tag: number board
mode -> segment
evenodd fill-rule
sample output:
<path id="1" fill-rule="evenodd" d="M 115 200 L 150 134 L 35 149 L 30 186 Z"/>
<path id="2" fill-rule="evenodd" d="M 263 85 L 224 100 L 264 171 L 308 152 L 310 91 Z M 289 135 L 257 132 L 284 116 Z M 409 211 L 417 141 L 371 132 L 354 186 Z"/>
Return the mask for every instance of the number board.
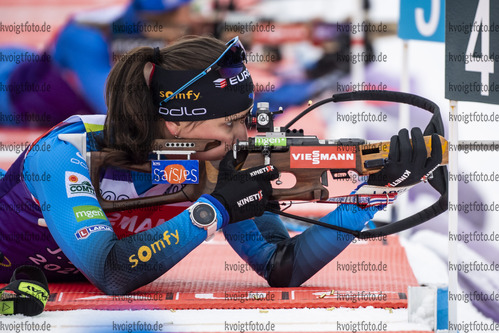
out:
<path id="1" fill-rule="evenodd" d="M 422 40 L 444 42 L 445 30 L 444 24 L 445 18 L 444 14 L 445 4 L 445 0 L 400 0 L 400 14 L 398 30 L 398 36 L 402 39 Z"/>
<path id="2" fill-rule="evenodd" d="M 499 0 L 447 0 L 446 5 L 445 69 L 445 98 L 452 100 L 481 102 L 486 103 L 499 104 L 499 74 L 495 67 L 499 59 Z"/>

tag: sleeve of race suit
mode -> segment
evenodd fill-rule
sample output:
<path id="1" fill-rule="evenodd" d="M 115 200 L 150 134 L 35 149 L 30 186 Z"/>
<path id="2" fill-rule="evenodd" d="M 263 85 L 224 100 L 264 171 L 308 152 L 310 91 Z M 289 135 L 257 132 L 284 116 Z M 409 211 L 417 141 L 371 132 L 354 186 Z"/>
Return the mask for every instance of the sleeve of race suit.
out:
<path id="1" fill-rule="evenodd" d="M 41 205 L 50 202 L 50 210 L 43 211 L 43 215 L 51 234 L 64 253 L 70 260 L 94 285 L 107 294 L 124 294 L 136 289 L 156 279 L 167 271 L 207 238 L 207 231 L 193 225 L 187 210 L 168 221 L 152 229 L 119 240 L 114 232 L 110 223 L 100 206 L 91 183 L 87 164 L 77 154 L 78 150 L 72 145 L 53 136 L 41 140 L 38 145 L 48 141 L 52 149 L 48 151 L 31 151 L 25 159 L 24 170 L 35 170 L 40 173 L 46 172 L 51 175 L 50 181 L 40 182 L 26 182 L 28 189 Z M 227 217 L 227 213 L 221 205 L 213 202 L 208 198 L 203 197 L 198 200 L 212 205 L 216 210 L 219 229 Z M 80 160 L 78 164 L 71 162 L 75 158 Z"/>
<path id="2" fill-rule="evenodd" d="M 272 213 L 267 212 L 259 217 L 226 226 L 223 230 L 225 237 L 232 247 L 249 266 L 268 281 L 270 285 L 284 287 L 298 286 L 306 281 L 337 256 L 347 247 L 354 238 L 352 235 L 317 225 L 313 225 L 300 234 L 293 237 L 290 237 L 279 216 Z M 360 231 L 381 207 L 373 207 L 366 209 L 361 209 L 354 205 L 340 205 L 333 211 L 319 220 L 323 222 L 353 230 Z"/>

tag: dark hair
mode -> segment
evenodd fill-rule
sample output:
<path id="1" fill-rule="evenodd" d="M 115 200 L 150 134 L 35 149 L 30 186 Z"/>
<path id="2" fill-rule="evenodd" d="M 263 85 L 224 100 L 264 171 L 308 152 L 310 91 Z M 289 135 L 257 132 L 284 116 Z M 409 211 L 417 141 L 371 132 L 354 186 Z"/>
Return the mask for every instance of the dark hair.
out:
<path id="1" fill-rule="evenodd" d="M 138 164 L 146 162 L 154 140 L 164 138 L 165 128 L 164 120 L 160 116 L 153 104 L 152 95 L 146 83 L 144 76 L 144 67 L 147 62 L 153 62 L 168 70 L 203 70 L 216 60 L 225 49 L 225 44 L 221 41 L 211 37 L 200 37 L 188 36 L 167 47 L 161 49 L 159 62 L 152 47 L 140 47 L 132 50 L 121 58 L 111 70 L 107 80 L 105 97 L 108 111 L 102 137 L 97 141 L 102 151 L 112 151 L 108 158 L 113 160 L 113 164 L 122 165 L 129 163 Z"/>

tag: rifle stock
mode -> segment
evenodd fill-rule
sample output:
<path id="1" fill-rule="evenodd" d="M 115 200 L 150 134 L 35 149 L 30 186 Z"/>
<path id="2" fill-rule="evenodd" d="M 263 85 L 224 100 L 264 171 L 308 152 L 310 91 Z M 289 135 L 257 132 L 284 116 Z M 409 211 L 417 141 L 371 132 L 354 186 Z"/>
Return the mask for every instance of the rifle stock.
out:
<path id="1" fill-rule="evenodd" d="M 92 152 L 90 166 L 91 180 L 96 192 L 97 197 L 104 211 L 109 212 L 189 201 L 195 201 L 203 194 L 212 193 L 217 183 L 218 171 L 218 162 L 200 161 L 199 184 L 193 184 L 185 185 L 183 190 L 175 193 L 132 199 L 113 201 L 104 199 L 100 192 L 99 176 L 105 166 L 113 166 L 111 161 L 106 161 L 107 152 Z M 329 170 L 334 174 L 335 172 L 346 173 L 346 169 L 316 168 L 291 168 L 290 163 L 291 158 L 289 150 L 272 152 L 270 156 L 270 163 L 277 167 L 278 171 L 294 174 L 297 183 L 291 188 L 273 188 L 272 200 L 302 200 L 309 201 L 326 200 L 329 196 L 329 191 L 324 185 L 323 174 Z M 357 145 L 341 145 L 342 149 L 354 151 L 356 155 L 356 167 L 350 169 L 356 171 L 361 175 L 368 175 L 381 170 L 382 164 L 369 168 L 365 167 L 366 162 L 379 161 L 388 157 L 390 143 L 386 141 Z M 194 151 L 198 152 L 208 150 L 215 146 L 211 140 L 185 140 L 159 140 L 157 147 L 166 148 L 163 155 L 168 155 L 168 151 Z M 238 164 L 237 169 L 242 170 L 257 166 L 263 165 L 265 161 L 264 155 L 259 151 L 249 151 L 242 156 L 243 161 Z M 151 173 L 151 162 L 138 165 L 130 165 L 122 168 L 140 172 Z M 447 164 L 448 160 L 448 144 L 444 137 L 440 137 L 443 155 L 442 165 Z M 424 136 L 429 157 L 431 153 L 431 136 Z M 180 143 L 189 143 L 189 146 L 181 147 Z"/>

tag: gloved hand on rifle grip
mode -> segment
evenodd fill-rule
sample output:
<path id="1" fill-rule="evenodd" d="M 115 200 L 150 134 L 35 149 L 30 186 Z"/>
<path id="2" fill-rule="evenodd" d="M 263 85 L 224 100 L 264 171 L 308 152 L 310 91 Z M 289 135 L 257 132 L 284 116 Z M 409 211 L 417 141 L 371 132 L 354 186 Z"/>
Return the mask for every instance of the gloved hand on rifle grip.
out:
<path id="1" fill-rule="evenodd" d="M 368 185 L 395 187 L 410 186 L 419 183 L 424 176 L 429 176 L 434 169 L 442 162 L 442 149 L 440 140 L 437 134 L 432 134 L 431 156 L 427 158 L 427 152 L 423 135 L 421 129 L 417 127 L 411 130 L 412 146 L 409 137 L 407 129 L 401 129 L 397 135 L 392 136 L 390 143 L 390 148 L 387 161 L 384 166 L 379 172 L 369 175 L 368 181 Z"/>
<path id="2" fill-rule="evenodd" d="M 211 196 L 218 200 L 226 209 L 230 217 L 229 223 L 232 223 L 263 215 L 267 207 L 269 198 L 272 193 L 271 181 L 276 179 L 280 176 L 277 168 L 272 165 L 264 165 L 241 171 L 234 170 L 235 162 L 232 151 L 229 151 L 220 163 L 217 184 Z"/>

